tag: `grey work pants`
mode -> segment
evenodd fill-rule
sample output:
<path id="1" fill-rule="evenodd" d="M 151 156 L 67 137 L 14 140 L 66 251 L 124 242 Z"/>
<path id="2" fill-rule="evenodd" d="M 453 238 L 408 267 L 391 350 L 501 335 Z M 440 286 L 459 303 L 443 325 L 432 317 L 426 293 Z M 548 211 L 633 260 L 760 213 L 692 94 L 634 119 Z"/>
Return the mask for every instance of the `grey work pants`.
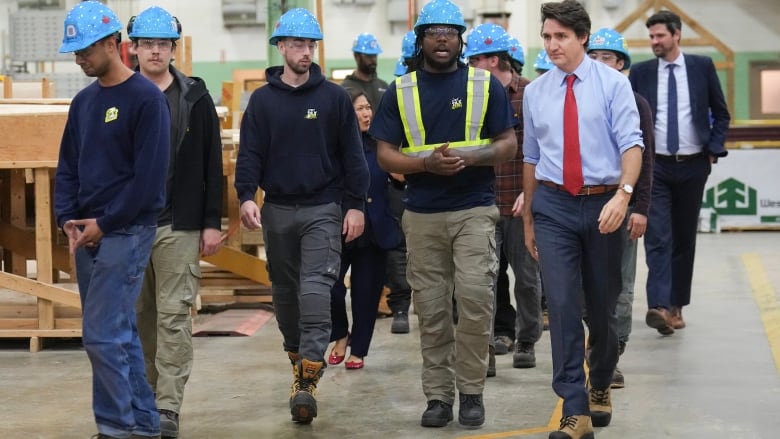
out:
<path id="1" fill-rule="evenodd" d="M 341 236 L 342 218 L 341 207 L 335 203 L 311 206 L 292 206 L 265 203 L 262 208 L 261 220 L 266 251 L 268 270 L 272 286 L 273 303 L 279 328 L 283 336 L 284 351 L 299 353 L 302 359 L 323 362 L 331 331 L 330 291 L 339 276 L 341 253 Z"/>

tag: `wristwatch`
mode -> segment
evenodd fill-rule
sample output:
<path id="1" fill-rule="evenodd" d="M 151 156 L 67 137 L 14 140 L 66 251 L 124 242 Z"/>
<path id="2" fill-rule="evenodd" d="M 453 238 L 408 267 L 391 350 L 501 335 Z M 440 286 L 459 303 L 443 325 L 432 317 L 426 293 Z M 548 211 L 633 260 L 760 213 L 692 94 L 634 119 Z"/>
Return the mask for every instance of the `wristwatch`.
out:
<path id="1" fill-rule="evenodd" d="M 618 187 L 630 196 L 633 194 L 634 190 L 633 186 L 632 186 L 628 184 L 623 184 Z"/>

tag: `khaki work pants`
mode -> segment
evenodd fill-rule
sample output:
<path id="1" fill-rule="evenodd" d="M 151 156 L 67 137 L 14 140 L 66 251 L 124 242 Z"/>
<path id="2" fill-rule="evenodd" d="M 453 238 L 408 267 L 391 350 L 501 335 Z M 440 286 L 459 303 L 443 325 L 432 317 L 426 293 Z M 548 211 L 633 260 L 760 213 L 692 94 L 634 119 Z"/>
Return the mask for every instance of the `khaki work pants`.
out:
<path id="1" fill-rule="evenodd" d="M 485 383 L 493 307 L 493 285 L 498 266 L 495 243 L 495 225 L 500 213 L 494 205 L 457 211 L 427 214 L 406 211 L 402 220 L 408 251 L 407 279 L 413 291 L 413 299 L 419 322 L 423 363 L 422 388 L 428 400 L 439 400 L 452 404 L 455 399 L 455 389 L 464 394 L 482 394 Z M 453 295 L 457 305 L 458 323 L 453 322 Z"/>
<path id="2" fill-rule="evenodd" d="M 145 273 L 142 290 L 136 305 L 138 330 L 144 354 L 147 378 L 155 394 L 158 408 L 180 413 L 185 385 L 191 373 L 193 361 L 191 307 L 198 291 L 200 274 L 199 255 L 200 231 L 174 231 L 170 225 L 158 227 L 150 260 Z"/>

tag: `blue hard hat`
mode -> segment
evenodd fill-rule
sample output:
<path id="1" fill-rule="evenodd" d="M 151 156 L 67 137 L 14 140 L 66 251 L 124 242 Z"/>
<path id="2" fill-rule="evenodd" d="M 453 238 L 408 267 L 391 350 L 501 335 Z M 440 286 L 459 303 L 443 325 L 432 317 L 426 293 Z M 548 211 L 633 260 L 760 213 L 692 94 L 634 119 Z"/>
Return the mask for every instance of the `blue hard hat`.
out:
<path id="1" fill-rule="evenodd" d="M 508 36 L 509 49 L 508 52 L 510 56 L 513 60 L 518 62 L 522 65 L 526 64 L 525 63 L 525 59 L 523 47 L 518 39 L 509 35 Z"/>
<path id="2" fill-rule="evenodd" d="M 594 50 L 606 50 L 616 52 L 622 54 L 625 59 L 623 69 L 629 68 L 631 64 L 631 59 L 628 50 L 627 42 L 625 40 L 622 34 L 612 29 L 606 28 L 602 28 L 591 35 L 588 47 L 588 53 Z"/>
<path id="3" fill-rule="evenodd" d="M 554 65 L 544 49 L 542 49 L 537 56 L 534 63 L 534 69 L 537 70 L 547 71 L 553 69 Z"/>
<path id="4" fill-rule="evenodd" d="M 369 55 L 378 55 L 382 53 L 382 50 L 375 36 L 369 33 L 360 33 L 356 38 L 353 44 L 352 49 L 353 53 L 359 53 Z"/>
<path id="5" fill-rule="evenodd" d="M 407 73 L 407 67 L 404 61 L 404 57 L 399 57 L 399 60 L 398 58 L 395 68 L 394 73 L 395 77 L 402 76 Z"/>
<path id="6" fill-rule="evenodd" d="M 457 28 L 461 34 L 466 30 L 466 24 L 462 12 L 458 6 L 448 0 L 432 0 L 424 6 L 421 10 L 414 28 L 415 33 L 419 34 L 427 27 L 431 25 L 448 25 Z"/>
<path id="7" fill-rule="evenodd" d="M 127 26 L 127 30 L 129 38 L 156 38 L 176 40 L 180 38 L 181 32 L 181 25 L 178 19 L 162 8 L 157 6 L 153 6 L 146 9 L 137 15 L 131 18 Z"/>
<path id="8" fill-rule="evenodd" d="M 295 8 L 288 11 L 281 16 L 277 22 L 269 41 L 270 45 L 275 45 L 279 40 L 287 37 L 317 40 L 322 40 L 323 36 L 320 26 L 313 14 L 304 8 Z"/>
<path id="9" fill-rule="evenodd" d="M 59 49 L 59 53 L 65 53 L 79 51 L 112 34 L 121 31 L 122 26 L 114 12 L 103 4 L 97 1 L 92 0 L 79 3 L 70 10 L 64 20 L 64 33 L 61 47 Z"/>
<path id="10" fill-rule="evenodd" d="M 416 54 L 416 35 L 414 31 L 410 29 L 404 36 L 402 41 L 401 52 L 401 58 L 413 58 Z"/>
<path id="11" fill-rule="evenodd" d="M 467 58 L 483 54 L 508 52 L 510 48 L 508 36 L 504 28 L 494 23 L 483 23 L 473 29 L 467 37 L 466 42 L 466 47 L 463 54 Z"/>

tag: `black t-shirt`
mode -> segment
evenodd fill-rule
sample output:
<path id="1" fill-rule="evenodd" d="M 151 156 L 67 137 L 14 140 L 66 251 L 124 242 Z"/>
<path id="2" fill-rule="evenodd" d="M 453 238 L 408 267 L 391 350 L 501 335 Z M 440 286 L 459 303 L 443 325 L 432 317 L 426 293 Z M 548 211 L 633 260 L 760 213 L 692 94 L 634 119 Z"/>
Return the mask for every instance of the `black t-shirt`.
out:
<path id="1" fill-rule="evenodd" d="M 173 179 L 175 166 L 175 155 L 177 143 L 179 140 L 180 128 L 178 124 L 180 108 L 179 107 L 181 92 L 178 82 L 174 79 L 170 86 L 166 89 L 164 93 L 168 101 L 171 115 L 171 140 L 170 157 L 168 173 L 166 181 L 166 203 L 158 218 L 158 225 L 161 226 L 172 224 L 172 201 L 170 195 L 172 192 Z"/>

